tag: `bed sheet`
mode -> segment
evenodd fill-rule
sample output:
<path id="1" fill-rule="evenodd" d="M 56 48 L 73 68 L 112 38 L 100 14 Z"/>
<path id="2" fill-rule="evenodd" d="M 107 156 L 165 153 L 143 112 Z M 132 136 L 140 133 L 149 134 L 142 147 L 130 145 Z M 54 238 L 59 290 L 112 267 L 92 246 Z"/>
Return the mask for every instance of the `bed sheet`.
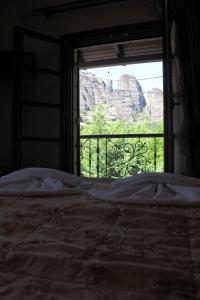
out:
<path id="1" fill-rule="evenodd" d="M 158 300 L 187 300 L 200 299 L 199 289 L 200 273 L 200 211 L 198 207 L 171 207 L 147 205 L 135 205 L 131 203 L 115 203 L 108 201 L 101 201 L 85 194 L 54 197 L 0 197 L 0 299 L 7 300 L 64 300 L 68 299 L 73 300 Z"/>

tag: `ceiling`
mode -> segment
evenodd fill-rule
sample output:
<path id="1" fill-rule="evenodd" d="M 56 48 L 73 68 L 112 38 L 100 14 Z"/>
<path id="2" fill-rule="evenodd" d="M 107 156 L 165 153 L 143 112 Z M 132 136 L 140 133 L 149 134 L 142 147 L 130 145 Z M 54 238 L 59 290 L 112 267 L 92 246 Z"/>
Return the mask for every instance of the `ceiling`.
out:
<path id="1" fill-rule="evenodd" d="M 144 61 L 145 60 L 150 61 L 155 60 L 162 59 L 162 37 L 157 37 L 155 38 L 143 39 L 120 43 L 116 43 L 87 47 L 78 49 L 78 57 L 79 67 L 83 68 L 87 68 L 91 67 L 121 64 L 125 64 Z"/>
<path id="2" fill-rule="evenodd" d="M 128 1 L 129 0 L 67 0 L 63 1 L 47 0 L 41 0 L 40 2 L 40 6 L 37 5 L 36 8 L 33 9 L 31 13 L 32 16 L 37 15 L 43 15 L 47 17 L 50 17 L 60 13 L 78 10 L 86 8 L 91 7 L 106 5 L 111 5 L 117 3 L 124 3 Z M 150 2 L 157 12 L 161 13 L 162 7 L 162 0 L 147 0 L 147 2 Z"/>

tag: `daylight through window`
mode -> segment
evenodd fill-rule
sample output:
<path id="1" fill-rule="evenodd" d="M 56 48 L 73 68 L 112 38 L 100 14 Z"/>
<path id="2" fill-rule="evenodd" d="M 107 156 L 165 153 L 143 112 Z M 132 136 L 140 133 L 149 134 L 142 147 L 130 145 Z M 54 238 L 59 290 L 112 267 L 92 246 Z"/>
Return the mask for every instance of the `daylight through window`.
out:
<path id="1" fill-rule="evenodd" d="M 80 145 L 81 175 L 87 177 L 118 178 L 128 176 L 135 173 L 148 172 L 162 172 L 164 168 L 163 114 L 163 84 L 162 61 L 158 62 L 131 64 L 124 66 L 120 66 L 102 67 L 84 70 L 80 70 Z"/>

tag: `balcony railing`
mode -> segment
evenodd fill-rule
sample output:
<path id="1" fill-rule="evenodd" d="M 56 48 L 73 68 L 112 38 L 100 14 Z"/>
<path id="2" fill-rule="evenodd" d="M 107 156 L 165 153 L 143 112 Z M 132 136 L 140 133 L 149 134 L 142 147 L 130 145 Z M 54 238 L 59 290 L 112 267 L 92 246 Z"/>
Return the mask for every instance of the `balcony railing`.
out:
<path id="1" fill-rule="evenodd" d="M 110 178 L 119 178 L 134 174 L 145 172 L 162 172 L 164 168 L 164 134 L 114 134 L 112 135 L 81 135 L 80 140 L 80 151 L 81 175 L 85 177 Z"/>

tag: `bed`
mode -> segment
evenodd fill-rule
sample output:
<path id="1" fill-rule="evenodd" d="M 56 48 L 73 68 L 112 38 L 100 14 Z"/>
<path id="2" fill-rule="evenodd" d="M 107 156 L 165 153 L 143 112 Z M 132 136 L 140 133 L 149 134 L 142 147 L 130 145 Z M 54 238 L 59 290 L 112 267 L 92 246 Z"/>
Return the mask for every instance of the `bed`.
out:
<path id="1" fill-rule="evenodd" d="M 44 173 L 41 177 L 41 169 L 34 174 L 28 170 L 28 175 L 22 171 L 0 180 L 0 300 L 67 300 L 105 300 L 166 300 L 200 299 L 200 196 L 200 180 L 192 178 L 167 174 L 145 174 L 111 182 L 96 180 L 82 180 L 67 173 L 67 180 L 63 179 L 64 174 Z M 154 194 L 151 190 L 154 185 Z"/>

